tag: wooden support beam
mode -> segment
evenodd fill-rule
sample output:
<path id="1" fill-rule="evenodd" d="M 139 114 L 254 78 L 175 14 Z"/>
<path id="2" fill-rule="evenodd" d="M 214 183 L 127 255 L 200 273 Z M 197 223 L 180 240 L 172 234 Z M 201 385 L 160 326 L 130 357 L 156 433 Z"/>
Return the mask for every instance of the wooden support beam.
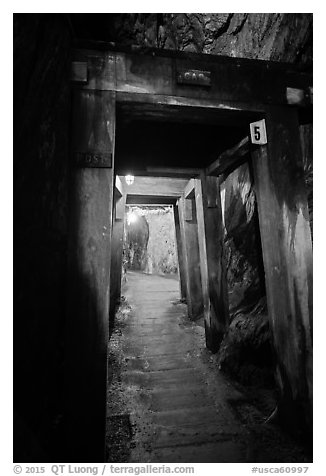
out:
<path id="1" fill-rule="evenodd" d="M 232 112 L 234 114 L 239 114 L 244 111 L 251 111 L 254 113 L 264 113 L 264 105 L 255 101 L 249 102 L 244 102 L 225 100 L 226 99 L 217 101 L 209 98 L 202 98 L 182 96 L 155 94 L 135 92 L 122 92 L 117 91 L 117 101 L 120 103 L 140 103 L 158 106 L 175 107 L 187 107 L 194 108 L 195 111 L 201 110 L 206 112 L 210 110 L 215 113 L 220 110 L 225 112 L 227 116 Z"/>
<path id="2" fill-rule="evenodd" d="M 176 203 L 177 197 L 161 196 L 139 195 L 129 195 L 128 193 L 126 203 L 128 205 L 173 205 Z"/>
<path id="3" fill-rule="evenodd" d="M 87 82 L 83 87 L 90 89 L 113 90 L 119 93 L 124 93 L 136 95 L 142 94 L 151 95 L 154 99 L 158 96 L 169 98 L 191 98 L 199 101 L 203 100 L 224 107 L 228 103 L 237 103 L 245 108 L 250 105 L 275 104 L 287 105 L 287 88 L 307 90 L 312 84 L 312 76 L 301 72 L 293 65 L 264 61 L 222 57 L 211 55 L 184 55 L 162 50 L 132 51 L 116 51 L 111 44 L 111 51 L 83 50 L 75 50 L 73 62 L 87 62 L 87 69 L 88 73 Z M 203 88 L 197 80 L 191 85 L 180 82 L 180 75 L 194 77 L 195 70 L 199 77 L 203 75 L 210 78 L 209 84 Z"/>
<path id="4" fill-rule="evenodd" d="M 114 209 L 115 215 L 115 220 L 113 221 L 119 221 L 124 220 L 125 209 L 126 201 L 126 196 L 125 194 L 121 196 L 123 197 L 117 197 L 116 200 Z"/>
<path id="5" fill-rule="evenodd" d="M 194 196 L 195 181 L 194 179 L 190 179 L 186 186 L 184 190 L 184 197 L 187 198 L 193 198 Z"/>
<path id="6" fill-rule="evenodd" d="M 123 251 L 124 222 L 126 199 L 126 194 L 124 194 L 119 198 L 115 198 L 115 211 L 113 223 L 112 237 L 111 254 L 110 290 L 110 325 L 113 326 L 116 308 L 117 304 L 120 302 L 121 294 L 122 265 Z"/>
<path id="7" fill-rule="evenodd" d="M 277 373 L 281 391 L 281 401 L 279 406 L 280 420 L 290 428 L 304 427 L 307 432 L 312 431 L 312 249 L 307 200 L 304 178 L 297 112 L 294 108 L 270 107 L 266 114 L 266 123 L 268 144 L 252 149 L 252 158 L 258 206 L 260 230 L 265 271 L 268 309 L 278 367 Z"/>
<path id="8" fill-rule="evenodd" d="M 222 214 L 219 181 L 214 177 L 209 177 L 202 173 L 201 178 L 195 180 L 195 193 L 197 217 L 202 290 L 203 294 L 205 326 L 206 344 L 209 349 L 213 352 L 217 352 L 225 332 L 227 328 L 229 312 L 228 307 L 228 294 L 226 272 L 224 261 L 223 249 L 224 235 L 223 237 Z"/>
<path id="9" fill-rule="evenodd" d="M 166 177 L 179 178 L 196 177 L 200 175 L 201 169 L 199 168 L 193 168 L 161 167 L 146 167 L 147 172 L 153 176 Z"/>
<path id="10" fill-rule="evenodd" d="M 183 193 L 184 188 L 187 183 L 186 179 L 175 178 L 161 177 L 144 177 L 136 176 L 133 184 L 126 186 L 125 190 L 127 195 L 140 196 L 161 196 L 174 197 L 179 198 Z"/>
<path id="11" fill-rule="evenodd" d="M 206 168 L 206 175 L 217 176 L 221 175 L 229 169 L 231 169 L 235 167 L 241 163 L 249 153 L 250 147 L 249 137 L 247 136 L 240 141 L 237 145 L 227 150 L 220 155 L 211 165 Z"/>
<path id="12" fill-rule="evenodd" d="M 201 279 L 198 238 L 198 233 L 196 217 L 195 204 L 192 208 L 193 212 L 191 220 L 186 220 L 185 214 L 186 206 L 186 201 L 191 201 L 182 197 L 177 201 L 180 225 L 182 246 L 185 268 L 187 302 L 188 314 L 190 319 L 195 320 L 202 316 L 203 312 L 203 301 Z"/>
<path id="13" fill-rule="evenodd" d="M 180 221 L 177 204 L 173 205 L 173 211 L 175 227 L 175 239 L 177 251 L 178 261 L 179 284 L 180 286 L 180 295 L 181 299 L 186 299 L 187 294 L 186 285 L 186 279 L 185 258 L 183 252 L 181 232 Z"/>
<path id="14" fill-rule="evenodd" d="M 87 83 L 88 79 L 87 68 L 87 62 L 80 62 L 76 61 L 71 63 L 71 81 L 79 83 Z"/>
<path id="15" fill-rule="evenodd" d="M 65 436 L 66 461 L 91 462 L 104 461 L 106 406 L 107 353 L 111 240 L 112 212 L 114 185 L 113 169 L 72 163 L 72 178 L 71 189 L 68 278 L 68 304 L 65 340 Z M 113 158 L 115 127 L 115 94 L 107 91 L 90 91 L 76 88 L 73 99 L 73 162 L 77 157 L 104 158 Z"/>

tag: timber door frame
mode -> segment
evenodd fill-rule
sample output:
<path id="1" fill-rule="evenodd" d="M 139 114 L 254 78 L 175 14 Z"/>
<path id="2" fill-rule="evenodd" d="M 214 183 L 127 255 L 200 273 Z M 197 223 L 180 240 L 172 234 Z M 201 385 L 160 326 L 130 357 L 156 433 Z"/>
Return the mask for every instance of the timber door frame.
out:
<path id="1" fill-rule="evenodd" d="M 103 43 L 95 44 L 80 44 L 74 52 L 72 66 L 72 78 L 75 96 L 84 98 L 84 103 L 77 100 L 85 125 L 84 130 L 75 127 L 72 163 L 80 165 L 74 187 L 81 187 L 82 197 L 75 188 L 74 221 L 71 233 L 71 247 L 77 246 L 80 258 L 88 260 L 88 256 L 105 246 L 102 256 L 109 256 L 111 247 L 114 162 L 114 141 L 115 105 L 121 103 L 141 106 L 145 114 L 158 109 L 164 114 L 175 108 L 185 108 L 195 115 L 216 114 L 236 124 L 239 117 L 244 114 L 257 119 L 266 118 L 268 143 L 252 151 L 266 280 L 268 308 L 278 362 L 279 383 L 286 409 L 292 408 L 293 418 L 300 411 L 309 427 L 311 420 L 312 389 L 311 374 L 311 330 L 312 252 L 307 207 L 302 174 L 302 155 L 299 144 L 299 113 L 311 110 L 312 97 L 312 77 L 291 65 L 262 61 L 174 52 L 165 50 L 127 50 Z M 99 270 L 94 274 L 107 298 L 102 303 L 98 295 L 100 289 L 94 289 L 100 310 L 95 311 L 100 323 L 94 342 L 100 342 L 101 351 L 89 365 L 102 376 L 107 338 L 105 315 L 108 310 L 109 276 Z M 96 211 L 97 200 L 101 198 L 101 190 L 91 206 L 87 201 L 96 185 L 109 188 L 102 196 L 111 209 L 107 211 L 109 220 L 104 220 L 103 209 Z M 100 451 L 93 446 L 86 455 L 78 455 L 78 441 L 87 436 L 74 434 L 76 439 L 74 460 L 99 461 Z M 94 226 L 98 212 L 103 214 L 103 241 L 97 229 L 95 239 L 89 236 L 87 226 Z M 189 84 L 185 73 L 194 70 L 202 72 L 204 85 Z M 93 390 L 97 397 L 88 401 L 105 404 L 105 395 L 99 395 L 104 385 L 94 380 Z M 87 111 L 87 104 L 101 108 L 102 120 L 94 126 L 96 111 Z M 96 128 L 91 150 L 82 134 Z M 71 325 L 67 334 L 67 344 L 76 349 L 74 330 Z M 71 308 L 77 303 L 83 284 L 75 286 Z M 87 232 L 83 239 L 79 236 L 78 225 L 88 222 L 80 232 Z M 85 266 L 86 279 L 92 277 L 92 268 Z M 71 276 L 73 280 L 78 261 L 71 266 Z M 76 359 L 71 359 L 70 372 L 78 364 Z M 85 314 L 85 329 L 81 333 L 90 330 Z M 96 412 L 93 417 L 98 419 L 104 412 Z M 93 426 L 94 431 L 102 428 L 99 424 Z M 75 113 L 75 122 L 80 120 Z"/>

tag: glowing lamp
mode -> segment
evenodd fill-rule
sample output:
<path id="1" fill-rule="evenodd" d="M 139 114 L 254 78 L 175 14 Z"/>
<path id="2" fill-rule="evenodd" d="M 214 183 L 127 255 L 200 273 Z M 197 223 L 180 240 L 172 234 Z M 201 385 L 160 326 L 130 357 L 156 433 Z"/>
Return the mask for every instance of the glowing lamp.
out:
<path id="1" fill-rule="evenodd" d="M 134 176 L 130 175 L 126 175 L 128 176 L 125 176 L 125 178 L 127 185 L 132 185 L 134 182 Z"/>

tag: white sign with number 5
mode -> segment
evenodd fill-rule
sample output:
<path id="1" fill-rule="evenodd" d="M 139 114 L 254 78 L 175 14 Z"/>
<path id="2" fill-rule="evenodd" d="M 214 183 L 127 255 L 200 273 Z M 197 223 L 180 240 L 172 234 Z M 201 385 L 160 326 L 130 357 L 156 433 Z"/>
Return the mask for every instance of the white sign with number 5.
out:
<path id="1" fill-rule="evenodd" d="M 251 142 L 254 144 L 258 144 L 262 145 L 267 144 L 267 137 L 266 130 L 265 119 L 258 121 L 250 124 Z"/>

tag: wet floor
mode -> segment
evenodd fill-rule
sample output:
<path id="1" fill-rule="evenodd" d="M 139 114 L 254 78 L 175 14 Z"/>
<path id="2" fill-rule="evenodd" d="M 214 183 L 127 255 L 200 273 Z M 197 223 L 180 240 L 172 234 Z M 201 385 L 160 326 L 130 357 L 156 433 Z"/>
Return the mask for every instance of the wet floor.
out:
<path id="1" fill-rule="evenodd" d="M 178 280 L 128 271 L 126 285 L 124 290 L 125 300 L 117 313 L 115 329 L 109 343 L 109 377 L 107 423 L 107 436 L 108 462 L 174 462 L 178 463 L 207 462 L 307 462 L 302 449 L 274 425 L 263 423 L 266 417 L 240 389 L 218 371 L 215 358 L 205 347 L 204 327 L 188 320 L 186 305 L 179 301 L 179 285 Z"/>

